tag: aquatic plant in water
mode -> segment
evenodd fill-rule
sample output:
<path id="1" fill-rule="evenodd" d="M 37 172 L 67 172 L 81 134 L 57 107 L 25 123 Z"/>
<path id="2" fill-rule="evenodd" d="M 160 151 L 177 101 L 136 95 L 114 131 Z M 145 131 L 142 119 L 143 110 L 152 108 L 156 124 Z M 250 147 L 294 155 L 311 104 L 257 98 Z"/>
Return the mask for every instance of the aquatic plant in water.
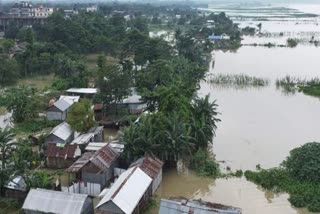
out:
<path id="1" fill-rule="evenodd" d="M 319 97 L 320 95 L 320 79 L 318 78 L 314 78 L 307 80 L 308 79 L 303 79 L 290 76 L 286 76 L 286 77 L 279 79 L 276 81 L 276 85 L 277 89 L 281 89 L 285 94 L 293 94 L 299 91 L 303 92 L 303 93 L 311 96 L 315 96 Z"/>
<path id="2" fill-rule="evenodd" d="M 243 74 L 214 74 L 210 76 L 208 81 L 212 84 L 217 85 L 221 85 L 229 87 L 241 88 L 252 87 L 261 87 L 269 85 L 269 80 L 263 78 L 259 78 Z"/>
<path id="3" fill-rule="evenodd" d="M 314 142 L 312 143 L 308 143 L 298 148 L 292 150 L 289 157 L 282 163 L 280 167 L 269 169 L 265 169 L 257 168 L 257 171 L 246 171 L 245 174 L 246 179 L 260 185 L 264 188 L 276 192 L 287 192 L 290 196 L 288 200 L 294 207 L 307 207 L 310 212 L 320 212 L 320 147 L 320 143 Z"/>

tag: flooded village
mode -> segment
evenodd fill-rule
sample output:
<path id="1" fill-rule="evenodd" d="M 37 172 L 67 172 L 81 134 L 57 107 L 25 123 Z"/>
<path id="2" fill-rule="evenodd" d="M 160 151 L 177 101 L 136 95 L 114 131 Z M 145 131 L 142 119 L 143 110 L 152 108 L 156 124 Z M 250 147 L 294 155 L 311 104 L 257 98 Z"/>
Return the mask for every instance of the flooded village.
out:
<path id="1" fill-rule="evenodd" d="M 9 2 L 0 6 L 0 213 L 57 213 L 66 214 L 148 213 L 152 214 L 181 213 L 220 213 L 237 214 L 292 213 L 307 214 L 320 212 L 320 135 L 319 131 L 320 63 L 320 4 L 311 4 L 215 2 L 161 2 L 149 4 L 128 2 L 61 4 L 30 2 Z"/>

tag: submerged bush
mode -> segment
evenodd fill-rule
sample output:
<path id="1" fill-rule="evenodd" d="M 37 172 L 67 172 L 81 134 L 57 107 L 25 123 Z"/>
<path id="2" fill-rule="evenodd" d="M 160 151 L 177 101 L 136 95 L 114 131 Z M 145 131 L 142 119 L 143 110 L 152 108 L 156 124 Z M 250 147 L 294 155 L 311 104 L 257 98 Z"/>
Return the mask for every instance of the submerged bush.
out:
<path id="1" fill-rule="evenodd" d="M 290 194 L 289 200 L 292 205 L 296 207 L 307 207 L 309 211 L 316 212 L 320 212 L 320 178 L 319 180 L 320 172 L 320 143 L 308 143 L 303 146 L 292 150 L 289 157 L 284 161 L 281 167 L 269 169 L 258 169 L 258 171 L 246 171 L 245 174 L 246 179 L 260 185 L 266 189 L 278 192 L 286 192 Z"/>
<path id="2" fill-rule="evenodd" d="M 298 45 L 298 41 L 296 39 L 288 38 L 287 41 L 287 46 L 290 47 L 296 47 Z"/>
<path id="3" fill-rule="evenodd" d="M 209 82 L 212 84 L 218 85 L 222 85 L 234 87 L 240 87 L 238 88 L 245 87 L 260 87 L 269 85 L 269 80 L 246 75 L 244 74 L 214 74 L 209 78 Z"/>
<path id="4" fill-rule="evenodd" d="M 199 149 L 193 156 L 191 160 L 190 167 L 190 168 L 195 170 L 199 175 L 204 176 L 211 176 L 216 177 L 220 175 L 220 173 L 219 164 L 215 162 L 215 161 L 208 153 L 208 151 L 201 149 Z"/>

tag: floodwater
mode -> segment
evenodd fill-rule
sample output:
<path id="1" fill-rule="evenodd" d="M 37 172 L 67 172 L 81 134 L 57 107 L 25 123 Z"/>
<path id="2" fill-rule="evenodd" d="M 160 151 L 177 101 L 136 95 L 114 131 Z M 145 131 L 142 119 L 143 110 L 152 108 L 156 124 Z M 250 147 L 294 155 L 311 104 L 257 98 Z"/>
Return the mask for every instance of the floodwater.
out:
<path id="1" fill-rule="evenodd" d="M 289 95 L 276 88 L 275 81 L 288 75 L 307 79 L 320 76 L 320 48 L 312 45 L 300 44 L 295 48 L 273 48 L 244 46 L 235 52 L 227 52 L 219 51 L 214 53 L 215 58 L 214 69 L 210 63 L 210 73 L 235 74 L 245 74 L 270 80 L 270 85 L 258 88 L 237 89 L 228 87 L 218 87 L 206 82 L 201 82 L 200 97 L 210 93 L 211 100 L 216 100 L 218 105 L 219 117 L 222 121 L 218 124 L 217 135 L 213 141 L 213 148 L 217 161 L 222 161 L 221 168 L 229 167 L 234 171 L 238 169 L 247 170 L 254 170 L 258 163 L 264 168 L 277 167 L 289 154 L 290 150 L 307 142 L 320 141 L 320 99 L 299 93 Z M 164 172 L 163 181 L 157 193 L 157 199 L 181 196 L 234 206 L 242 208 L 244 214 L 295 214 L 293 213 L 304 214 L 311 213 L 304 209 L 296 209 L 289 204 L 287 194 L 275 194 L 264 190 L 243 178 L 221 179 L 214 180 L 210 178 L 199 177 L 190 171 L 182 175 L 177 174 L 175 170 Z M 300 32 L 320 32 L 320 18 L 286 18 L 282 22 L 278 15 L 277 19 L 271 19 L 263 24 L 266 31 L 273 33 L 280 33 L 281 29 L 290 32 L 295 32 L 298 36 Z M 263 44 L 269 42 L 281 44 L 285 44 L 287 37 L 246 37 L 243 42 L 248 44 L 256 42 Z M 259 21 L 251 17 L 250 19 L 237 20 L 242 26 L 250 22 L 254 25 Z M 157 213 L 158 207 L 149 212 L 153 214 Z"/>

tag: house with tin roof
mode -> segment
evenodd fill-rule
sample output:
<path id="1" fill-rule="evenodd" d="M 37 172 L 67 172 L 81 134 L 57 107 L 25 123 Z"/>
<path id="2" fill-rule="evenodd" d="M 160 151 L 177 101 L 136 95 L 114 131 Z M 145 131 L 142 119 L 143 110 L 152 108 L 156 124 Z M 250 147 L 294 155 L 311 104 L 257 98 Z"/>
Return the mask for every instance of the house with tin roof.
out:
<path id="1" fill-rule="evenodd" d="M 114 168 L 118 165 L 118 160 L 119 154 L 108 144 L 103 147 L 95 152 L 88 152 L 83 154 L 81 158 L 80 158 L 67 169 L 66 168 L 66 172 L 70 173 L 74 173 L 79 181 L 87 182 L 96 184 L 100 184 L 100 190 L 109 184 L 110 180 L 113 179 L 114 172 Z"/>
<path id="2" fill-rule="evenodd" d="M 94 212 L 93 207 L 93 203 L 91 198 L 84 194 L 78 194 L 65 192 L 55 191 L 43 189 L 31 189 L 27 196 L 26 200 L 24 202 L 22 209 L 24 214 L 43 214 L 47 213 L 54 214 L 93 214 Z"/>
<path id="3" fill-rule="evenodd" d="M 67 122 L 63 122 L 61 123 L 55 127 L 53 129 L 48 136 L 45 141 L 46 145 L 49 143 L 56 143 L 67 144 L 71 142 L 74 138 L 74 132 L 71 127 Z"/>
<path id="4" fill-rule="evenodd" d="M 53 168 L 60 169 L 67 168 L 73 164 L 81 155 L 81 151 L 78 145 L 76 144 L 73 145 L 69 144 L 63 144 L 49 143 L 45 154 L 46 154 L 47 160 L 47 165 L 49 168 Z"/>
<path id="5" fill-rule="evenodd" d="M 152 178 L 152 194 L 154 194 L 160 185 L 162 181 L 162 168 L 164 163 L 160 160 L 158 158 L 148 157 L 144 157 L 139 159 L 130 165 L 132 166 L 130 167 L 137 166 L 142 170 L 151 178 Z"/>
<path id="6" fill-rule="evenodd" d="M 50 120 L 56 120 L 65 121 L 67 117 L 67 113 L 70 107 L 76 102 L 78 102 L 80 97 L 78 96 L 61 96 L 59 100 L 53 103 L 47 110 L 47 119 Z"/>
<path id="7" fill-rule="evenodd" d="M 240 208 L 233 207 L 220 204 L 213 203 L 200 200 L 189 200 L 185 198 L 179 197 L 178 198 L 162 199 L 161 198 L 159 214 L 190 214 L 188 213 L 197 214 L 241 214 L 242 212 Z"/>
<path id="8" fill-rule="evenodd" d="M 140 213 L 150 198 L 152 194 L 151 186 L 152 180 L 148 175 L 137 166 L 135 166 L 122 173 L 102 199 L 98 204 L 96 208 L 95 212 L 99 214 L 136 214 Z"/>

